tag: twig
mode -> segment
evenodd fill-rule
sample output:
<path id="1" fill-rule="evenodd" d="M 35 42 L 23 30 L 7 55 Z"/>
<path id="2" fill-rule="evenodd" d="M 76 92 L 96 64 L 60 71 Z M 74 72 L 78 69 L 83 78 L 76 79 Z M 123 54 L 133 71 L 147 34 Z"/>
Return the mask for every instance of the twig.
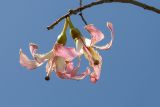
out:
<path id="1" fill-rule="evenodd" d="M 93 2 L 89 4 L 83 6 L 72 10 L 69 10 L 69 12 L 65 14 L 65 15 L 61 17 L 49 26 L 47 28 L 49 31 L 51 29 L 56 25 L 62 20 L 69 16 L 74 15 L 78 13 L 79 13 L 79 12 L 91 7 L 105 3 L 114 3 L 112 2 L 127 3 L 132 4 L 145 9 L 148 10 L 149 10 L 158 14 L 160 14 L 160 9 L 154 7 L 146 4 L 144 3 L 138 2 L 140 1 L 132 0 L 101 0 L 99 1 Z"/>
<path id="2" fill-rule="evenodd" d="M 87 25 L 87 21 L 85 19 L 81 10 L 80 9 L 80 13 L 79 14 L 81 18 L 85 25 Z M 82 7 L 82 0 L 79 0 L 80 4 L 80 7 Z"/>

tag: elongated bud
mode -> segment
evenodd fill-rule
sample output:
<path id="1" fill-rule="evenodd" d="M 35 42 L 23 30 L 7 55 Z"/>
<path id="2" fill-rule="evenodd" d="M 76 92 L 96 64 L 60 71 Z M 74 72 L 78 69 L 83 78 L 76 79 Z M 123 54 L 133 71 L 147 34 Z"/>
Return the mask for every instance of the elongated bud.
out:
<path id="1" fill-rule="evenodd" d="M 81 33 L 78 28 L 75 28 L 70 19 L 70 17 L 67 17 L 67 20 L 69 24 L 70 29 L 70 33 L 71 35 L 74 40 L 80 37 L 81 35 Z"/>
<path id="2" fill-rule="evenodd" d="M 68 26 L 68 22 L 66 18 L 64 25 L 64 26 L 61 33 L 57 38 L 57 43 L 65 45 L 67 41 L 66 31 Z"/>

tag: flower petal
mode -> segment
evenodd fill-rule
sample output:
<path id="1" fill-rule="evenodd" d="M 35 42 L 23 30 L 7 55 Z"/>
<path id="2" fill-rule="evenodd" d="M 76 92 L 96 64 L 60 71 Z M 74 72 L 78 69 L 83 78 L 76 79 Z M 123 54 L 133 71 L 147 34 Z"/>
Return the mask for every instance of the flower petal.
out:
<path id="1" fill-rule="evenodd" d="M 84 72 L 80 74 L 77 74 L 78 71 L 80 66 L 80 60 L 79 58 L 78 65 L 79 66 L 74 67 L 73 62 L 67 62 L 66 64 L 66 68 L 64 72 L 57 72 L 57 75 L 62 79 L 66 79 L 81 80 L 83 79 L 90 74 L 90 72 L 89 68 Z"/>
<path id="2" fill-rule="evenodd" d="M 19 54 L 20 52 L 20 64 L 28 69 L 30 69 L 31 70 L 36 68 L 42 65 L 42 63 L 38 64 L 40 63 L 38 63 L 34 60 L 30 60 L 22 51 L 22 50 L 21 48 Z"/>
<path id="3" fill-rule="evenodd" d="M 64 72 L 57 72 L 57 75 L 62 79 L 72 79 L 70 78 L 76 75 L 77 75 L 78 69 L 79 71 L 80 63 L 80 58 L 78 61 L 78 66 L 74 67 L 73 62 L 67 61 L 66 62 L 66 66 Z"/>
<path id="4" fill-rule="evenodd" d="M 38 45 L 34 44 L 35 43 L 30 43 L 29 46 L 30 51 L 32 56 L 34 57 L 34 54 L 36 54 L 38 49 Z"/>
<path id="5" fill-rule="evenodd" d="M 34 59 L 39 63 L 45 62 L 46 61 L 54 57 L 53 50 L 49 51 L 49 52 L 44 54 L 40 54 L 38 53 L 34 54 Z"/>
<path id="6" fill-rule="evenodd" d="M 66 64 L 65 59 L 62 57 L 56 56 L 55 59 L 56 70 L 55 70 L 58 77 L 59 77 L 63 79 L 63 73 L 65 72 Z"/>
<path id="7" fill-rule="evenodd" d="M 94 53 L 97 59 L 98 59 L 98 63 L 97 64 L 93 64 L 92 66 L 93 68 L 93 72 L 91 73 L 91 77 L 94 78 L 95 78 L 96 81 L 95 82 L 98 80 L 99 80 L 101 72 L 102 62 L 102 58 L 98 52 L 96 51 L 94 51 Z M 94 63 L 95 63 L 95 62 L 94 61 Z M 94 76 L 93 75 L 94 73 Z"/>
<path id="8" fill-rule="evenodd" d="M 72 77 L 71 78 L 71 79 L 76 80 L 82 80 L 83 79 L 90 74 L 90 69 L 88 68 L 87 67 L 86 71 L 85 71 L 82 73 L 78 75 L 76 75 Z"/>
<path id="9" fill-rule="evenodd" d="M 81 48 L 83 48 L 83 44 L 81 39 L 80 38 L 75 40 L 76 46 L 76 50 L 79 54 L 80 55 L 84 54 L 83 53 L 83 49 Z"/>
<path id="10" fill-rule="evenodd" d="M 39 63 L 41 63 L 51 58 L 52 56 L 53 58 L 53 50 L 52 50 L 49 52 L 44 54 L 40 54 L 36 51 L 38 51 L 38 45 L 34 44 L 35 43 L 31 43 L 30 42 L 29 47 L 31 54 L 35 60 Z"/>
<path id="11" fill-rule="evenodd" d="M 93 71 L 90 75 L 90 79 L 92 83 L 95 83 L 99 80 L 100 76 L 102 63 L 101 63 L 97 65 L 94 65 L 93 67 Z"/>
<path id="12" fill-rule="evenodd" d="M 69 61 L 73 60 L 74 58 L 78 56 L 78 54 L 75 49 L 76 48 L 64 47 L 64 46 L 60 44 L 56 44 L 54 48 L 54 52 L 55 56 L 59 56 L 64 58 Z"/>
<path id="13" fill-rule="evenodd" d="M 103 46 L 96 46 L 94 45 L 95 48 L 102 50 L 107 50 L 111 48 L 113 40 L 114 40 L 114 32 L 112 23 L 108 22 L 107 25 L 107 26 L 109 29 L 111 33 L 111 38 L 110 42 Z"/>
<path id="14" fill-rule="evenodd" d="M 90 76 L 90 78 L 91 82 L 96 83 L 96 82 L 100 77 L 102 62 L 102 58 L 99 53 L 95 50 L 93 49 L 95 48 L 89 47 L 85 50 L 84 49 L 84 54 L 87 59 L 88 59 L 89 63 L 93 70 L 93 71 Z"/>
<path id="15" fill-rule="evenodd" d="M 104 38 L 104 34 L 93 25 L 91 24 L 87 25 L 86 24 L 85 28 L 90 34 L 92 38 L 91 39 L 91 45 L 93 45 L 100 41 Z"/>

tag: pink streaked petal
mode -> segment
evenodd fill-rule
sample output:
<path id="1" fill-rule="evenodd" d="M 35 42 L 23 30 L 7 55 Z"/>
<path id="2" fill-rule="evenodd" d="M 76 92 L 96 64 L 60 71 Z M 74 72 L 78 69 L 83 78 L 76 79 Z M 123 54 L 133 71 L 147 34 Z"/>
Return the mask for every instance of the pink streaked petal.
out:
<path id="1" fill-rule="evenodd" d="M 68 62 L 66 65 L 66 73 L 71 74 L 71 76 L 73 76 L 77 75 L 77 73 L 80 67 L 80 57 L 78 57 L 78 65 L 76 66 L 73 65 L 73 62 Z"/>
<path id="2" fill-rule="evenodd" d="M 107 25 L 107 26 L 111 33 L 111 38 L 110 42 L 103 46 L 98 46 L 94 45 L 95 48 L 102 50 L 107 50 L 111 48 L 114 38 L 114 31 L 112 23 L 108 22 Z"/>
<path id="3" fill-rule="evenodd" d="M 95 66 L 94 66 L 93 70 L 94 70 L 90 75 L 90 79 L 92 83 L 95 83 L 99 80 L 101 71 L 101 65 L 97 65 Z"/>
<path id="4" fill-rule="evenodd" d="M 39 63 L 41 63 L 50 59 L 54 58 L 54 55 L 52 50 L 47 53 L 43 54 L 37 54 L 39 53 L 34 54 L 34 59 Z"/>
<path id="5" fill-rule="evenodd" d="M 92 83 L 95 83 L 99 80 L 101 71 L 102 62 L 99 63 L 101 64 L 95 65 L 93 66 L 93 70 L 94 70 L 90 75 L 90 79 Z"/>
<path id="6" fill-rule="evenodd" d="M 88 50 L 92 56 L 90 57 L 89 55 L 87 59 L 88 59 L 89 63 L 93 70 L 93 71 L 90 76 L 91 78 L 90 77 L 91 81 L 91 82 L 95 83 L 100 77 L 102 62 L 102 58 L 98 52 L 99 51 L 94 50 L 94 48 L 89 48 L 89 50 Z"/>
<path id="7" fill-rule="evenodd" d="M 66 72 L 56 72 L 56 74 L 59 78 L 64 79 L 70 79 L 71 78 L 71 74 L 67 74 Z"/>
<path id="8" fill-rule="evenodd" d="M 76 80 L 82 80 L 83 79 L 90 74 L 90 69 L 88 68 L 87 67 L 86 71 L 85 71 L 82 73 L 78 75 L 76 75 L 72 77 L 71 78 L 71 79 Z"/>
<path id="9" fill-rule="evenodd" d="M 62 79 L 67 79 L 78 80 L 82 80 L 83 79 L 90 74 L 90 69 L 88 68 L 87 67 L 86 71 L 82 72 L 84 73 L 78 74 L 77 74 L 78 69 L 76 69 L 73 71 L 77 73 L 75 75 L 72 75 L 71 73 L 61 72 L 56 72 L 58 76 Z"/>
<path id="10" fill-rule="evenodd" d="M 76 75 L 77 75 L 78 69 L 79 71 L 80 63 L 80 57 L 78 60 L 78 65 L 75 67 L 74 68 L 73 62 L 66 62 L 66 67 L 64 72 L 57 72 L 57 74 L 60 78 L 65 79 L 72 79 L 70 78 Z"/>
<path id="11" fill-rule="evenodd" d="M 29 46 L 30 51 L 32 56 L 34 57 L 34 54 L 36 54 L 38 49 L 38 45 L 34 44 L 35 43 L 30 43 Z"/>
<path id="12" fill-rule="evenodd" d="M 90 80 L 92 83 L 96 83 L 97 81 L 95 74 L 94 76 L 92 75 L 90 75 Z"/>
<path id="13" fill-rule="evenodd" d="M 57 56 L 59 56 L 64 58 L 69 61 L 73 60 L 74 58 L 78 56 L 78 54 L 75 49 L 75 48 L 66 47 L 60 44 L 56 44 L 54 48 L 55 49 L 54 54 Z"/>
<path id="14" fill-rule="evenodd" d="M 22 51 L 22 49 L 20 49 L 20 64 L 28 69 L 32 70 L 33 69 L 34 69 L 42 65 L 42 63 L 40 64 L 38 63 L 34 60 L 30 60 Z"/>
<path id="15" fill-rule="evenodd" d="M 73 62 L 67 62 L 66 67 L 66 73 L 68 73 L 72 74 L 72 72 L 74 68 Z"/>
<path id="16" fill-rule="evenodd" d="M 65 72 L 56 72 L 58 77 L 60 77 L 62 79 L 66 79 L 81 80 L 83 79 L 90 74 L 90 70 L 88 67 L 86 71 L 80 74 L 77 74 L 78 71 L 80 66 L 80 60 L 79 58 L 78 65 L 79 66 L 74 67 L 73 62 L 68 62 L 66 63 L 66 67 Z"/>
<path id="17" fill-rule="evenodd" d="M 113 24 L 110 22 L 105 23 L 107 24 L 107 26 L 112 33 L 114 29 L 113 28 Z"/>
<path id="18" fill-rule="evenodd" d="M 91 24 L 87 25 L 86 24 L 85 28 L 90 34 L 92 38 L 91 39 L 91 45 L 93 45 L 100 41 L 104 38 L 104 34 L 93 25 Z"/>

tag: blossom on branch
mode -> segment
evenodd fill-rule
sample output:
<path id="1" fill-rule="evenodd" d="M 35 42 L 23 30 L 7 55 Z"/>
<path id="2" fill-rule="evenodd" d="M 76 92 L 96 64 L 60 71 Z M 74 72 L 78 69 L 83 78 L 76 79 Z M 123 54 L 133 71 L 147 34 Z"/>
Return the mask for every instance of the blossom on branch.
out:
<path id="1" fill-rule="evenodd" d="M 44 54 L 42 54 L 38 53 L 38 45 L 31 43 L 29 45 L 29 49 L 31 54 L 33 58 L 32 60 L 27 57 L 25 53 L 24 54 L 21 48 L 20 51 L 20 64 L 28 69 L 32 70 L 35 69 L 40 66 L 46 62 L 47 62 L 46 67 L 46 75 L 45 80 L 50 80 L 51 72 L 55 72 L 57 76 L 58 77 L 62 79 L 81 80 L 88 76 L 89 75 L 90 76 L 90 80 L 92 83 L 96 83 L 98 79 L 99 81 L 101 71 L 102 63 L 102 58 L 98 51 L 94 49 L 105 50 L 107 50 L 111 48 L 114 37 L 113 27 L 112 23 L 108 22 L 107 26 L 111 33 L 111 40 L 106 44 L 102 46 L 97 46 L 96 44 L 102 40 L 104 39 L 104 34 L 93 25 L 91 24 L 85 26 L 84 28 L 90 33 L 91 37 L 90 39 L 84 37 L 78 29 L 74 27 L 69 17 L 68 16 L 65 22 L 64 27 L 62 31 L 58 37 L 56 42 L 53 47 L 50 51 Z M 70 29 L 70 33 L 76 44 L 76 50 L 75 48 L 67 47 L 65 46 L 67 42 L 66 31 L 69 24 Z M 80 59 L 83 54 L 88 61 L 90 66 L 91 67 L 87 67 L 85 71 L 79 74 L 78 72 L 80 68 Z M 75 59 L 78 58 L 78 64 L 75 66 L 73 62 L 74 58 Z M 90 69 L 90 68 L 92 69 L 92 73 Z"/>

